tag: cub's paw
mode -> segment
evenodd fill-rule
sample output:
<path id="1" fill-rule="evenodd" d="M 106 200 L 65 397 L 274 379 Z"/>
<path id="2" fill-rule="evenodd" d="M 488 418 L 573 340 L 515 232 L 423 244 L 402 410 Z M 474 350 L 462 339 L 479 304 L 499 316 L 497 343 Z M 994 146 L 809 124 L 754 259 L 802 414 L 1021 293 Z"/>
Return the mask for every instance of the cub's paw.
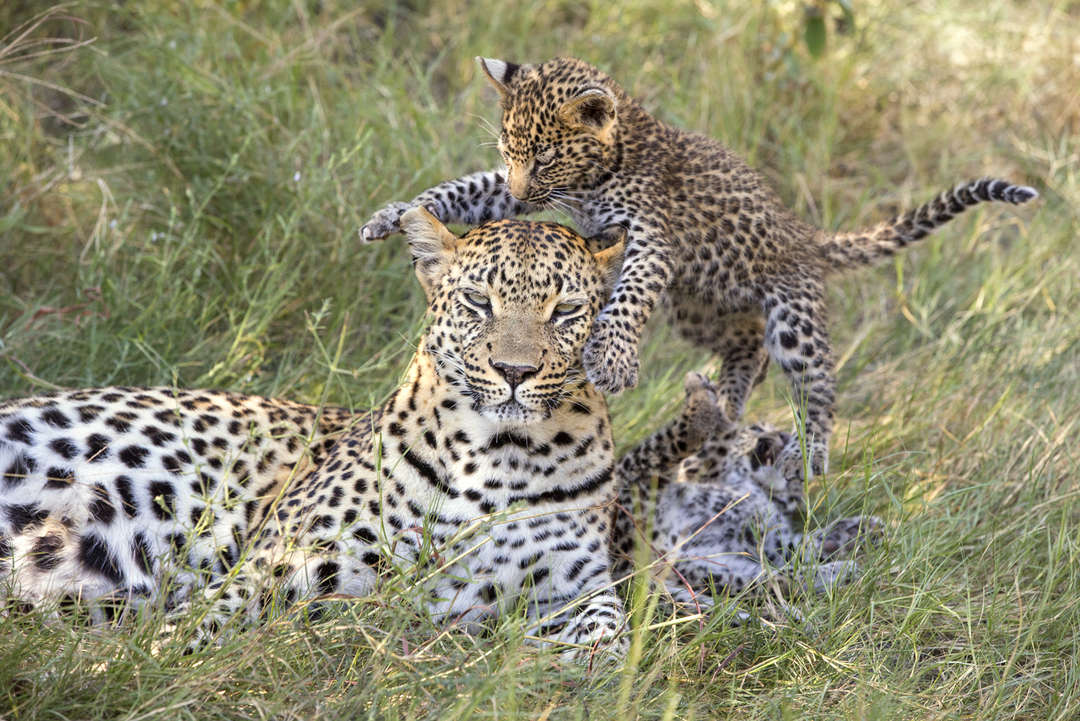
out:
<path id="1" fill-rule="evenodd" d="M 393 234 L 401 232 L 399 221 L 400 216 L 407 210 L 413 206 L 409 203 L 405 202 L 392 202 L 374 214 L 367 223 L 363 225 L 359 232 L 361 238 L 364 243 L 369 243 L 386 237 Z"/>
<path id="2" fill-rule="evenodd" d="M 805 469 L 809 467 L 811 477 L 824 475 L 827 471 L 827 447 L 819 443 L 812 443 L 807 445 L 805 458 L 798 436 L 793 434 L 788 442 L 780 453 L 776 461 L 776 467 L 784 478 L 790 480 L 807 480 Z"/>
<path id="3" fill-rule="evenodd" d="M 884 535 L 884 523 L 878 516 L 856 516 L 838 520 L 820 531 L 819 544 L 822 558 L 849 556 L 863 543 L 874 544 L 878 543 Z"/>
<path id="4" fill-rule="evenodd" d="M 687 428 L 686 439 L 689 447 L 698 447 L 710 438 L 724 434 L 731 430 L 733 424 L 724 410 L 726 403 L 723 394 L 718 391 L 715 385 L 700 373 L 690 372 L 684 377 L 684 385 L 686 396 L 681 414 L 681 418 Z"/>
<path id="5" fill-rule="evenodd" d="M 818 563 L 814 569 L 812 588 L 816 593 L 827 593 L 835 591 L 841 586 L 856 580 L 860 572 L 858 564 L 852 559 Z"/>
<path id="6" fill-rule="evenodd" d="M 602 318 L 597 320 L 583 351 L 583 360 L 588 380 L 602 392 L 614 394 L 635 386 L 638 381 L 639 363 L 636 344 L 628 340 L 615 326 L 614 322 Z"/>

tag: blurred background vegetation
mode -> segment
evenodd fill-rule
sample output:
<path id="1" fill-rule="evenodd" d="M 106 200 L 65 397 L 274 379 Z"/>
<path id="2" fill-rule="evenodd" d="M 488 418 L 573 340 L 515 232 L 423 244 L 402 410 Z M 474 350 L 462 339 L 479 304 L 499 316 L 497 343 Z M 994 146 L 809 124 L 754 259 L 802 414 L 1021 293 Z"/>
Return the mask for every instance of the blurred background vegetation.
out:
<path id="1" fill-rule="evenodd" d="M 487 639 L 451 634 L 415 653 L 433 629 L 387 604 L 352 608 L 313 629 L 277 629 L 200 659 L 150 657 L 139 634 L 112 636 L 28 620 L 0 624 L 0 716 L 97 718 L 150 716 L 444 718 L 670 718 L 1076 718 L 1080 711 L 1080 555 L 1076 433 L 1080 425 L 1080 261 L 1075 237 L 1080 165 L 1080 2 L 888 0 L 578 2 L 177 2 L 7 2 L 0 14 L 0 398 L 77 385 L 123 384 L 201 385 L 366 408 L 392 389 L 422 325 L 423 305 L 399 237 L 364 248 L 355 233 L 372 210 L 450 177 L 496 165 L 487 127 L 499 120 L 494 96 L 473 67 L 476 54 L 529 62 L 571 53 L 606 69 L 661 119 L 718 137 L 760 169 L 797 212 L 828 229 L 864 226 L 964 179 L 988 173 L 1037 186 L 1043 200 L 1019 211 L 988 208 L 967 215 L 891 264 L 835 281 L 832 325 L 841 378 L 832 475 L 811 488 L 817 515 L 878 512 L 894 527 L 860 582 L 836 595 L 808 601 L 806 626 L 733 627 L 722 618 L 653 630 L 635 620 L 646 651 L 618 676 L 587 679 L 522 646 L 511 619 Z M 645 351 L 643 385 L 613 400 L 616 432 L 623 448 L 648 432 L 678 402 L 681 373 L 709 361 L 673 338 L 660 320 Z M 748 415 L 789 423 L 785 386 L 775 373 L 755 397 Z"/>

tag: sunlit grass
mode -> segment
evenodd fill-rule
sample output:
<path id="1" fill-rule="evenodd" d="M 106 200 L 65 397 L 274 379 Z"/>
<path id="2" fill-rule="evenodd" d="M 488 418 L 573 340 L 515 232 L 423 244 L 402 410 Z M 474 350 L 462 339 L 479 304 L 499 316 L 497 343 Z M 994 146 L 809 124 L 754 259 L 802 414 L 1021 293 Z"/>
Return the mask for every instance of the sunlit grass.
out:
<path id="1" fill-rule="evenodd" d="M 867 555 L 860 581 L 802 604 L 806 623 L 734 625 L 724 612 L 670 625 L 641 585 L 632 596 L 634 652 L 624 671 L 585 673 L 527 645 L 524 617 L 509 617 L 480 637 L 439 629 L 408 607 L 405 591 L 336 604 L 316 622 L 289 614 L 205 652 L 184 657 L 182 643 L 157 648 L 153 608 L 114 631 L 17 613 L 0 620 L 0 718 L 526 718 L 1072 719 L 1080 715 L 1080 485 L 1080 458 L 1069 441 L 1080 429 L 1080 263 L 1075 229 L 1080 186 L 1080 67 L 1075 54 L 1080 18 L 1074 3 L 870 2 L 856 4 L 852 34 L 830 33 L 825 56 L 813 61 L 801 46 L 801 4 L 720 2 L 491 4 L 298 2 L 70 4 L 0 54 L 0 395 L 113 383 L 218 387 L 365 408 L 393 389 L 422 324 L 422 299 L 399 238 L 361 247 L 355 231 L 371 211 L 446 178 L 494 165 L 486 123 L 497 121 L 495 99 L 472 66 L 478 53 L 525 61 L 575 53 L 607 69 L 663 119 L 717 136 L 757 165 L 798 213 L 828 228 L 854 228 L 924 199 L 959 180 L 990 173 L 1035 185 L 1043 199 L 1022 211 L 990 207 L 968 214 L 889 265 L 836 279 L 831 289 L 833 341 L 841 367 L 832 474 L 811 488 L 812 519 L 876 512 L 890 524 L 882 545 Z M 643 385 L 611 402 L 619 446 L 632 445 L 677 406 L 683 372 L 709 361 L 657 323 L 643 357 Z M 754 397 L 747 415 L 790 423 L 785 384 L 776 372 Z M 37 3 L 0 5 L 0 36 L 35 15 Z"/>

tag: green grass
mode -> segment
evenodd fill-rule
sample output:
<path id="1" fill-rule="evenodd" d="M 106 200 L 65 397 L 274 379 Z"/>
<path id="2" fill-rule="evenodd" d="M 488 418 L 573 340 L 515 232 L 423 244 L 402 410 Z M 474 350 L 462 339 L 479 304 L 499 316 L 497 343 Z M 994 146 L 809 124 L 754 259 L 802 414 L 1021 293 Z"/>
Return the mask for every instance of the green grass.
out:
<path id="1" fill-rule="evenodd" d="M 1073 719 L 1080 716 L 1080 456 L 1068 441 L 1080 428 L 1080 268 L 1076 216 L 1080 195 L 1079 6 L 1074 2 L 990 4 L 968 0 L 856 3 L 853 34 L 830 33 L 824 57 L 813 60 L 800 42 L 802 7 L 796 2 L 551 3 L 281 2 L 71 3 L 13 45 L 10 34 L 0 47 L 0 397 L 105 383 L 209 386 L 366 408 L 394 387 L 422 323 L 422 301 L 400 239 L 361 247 L 355 231 L 372 210 L 447 178 L 495 164 L 484 123 L 498 120 L 493 96 L 472 65 L 477 53 L 527 61 L 574 53 L 606 68 L 662 118 L 717 136 L 757 165 L 798 213 L 829 228 L 862 226 L 964 178 L 993 174 L 1036 185 L 1043 199 L 1019 211 L 991 207 L 966 215 L 892 264 L 838 279 L 831 288 L 833 338 L 841 369 L 832 475 L 810 488 L 815 518 L 872 511 L 891 526 L 855 584 L 806 602 L 806 625 L 732 626 L 723 615 L 659 628 L 644 625 L 646 598 L 633 599 L 637 655 L 622 671 L 586 674 L 524 644 L 522 620 L 509 617 L 485 637 L 440 632 L 392 594 L 346 605 L 310 625 L 288 616 L 193 657 L 170 648 L 152 655 L 153 617 L 117 630 L 83 627 L 33 614 L 0 619 L 0 718 L 757 719 Z M 661 322 L 644 352 L 642 385 L 612 402 L 620 447 L 634 443 L 676 406 L 682 373 L 708 360 L 672 338 Z M 775 373 L 753 398 L 748 417 L 789 422 L 784 385 Z M 16 0 L 0 6 L 0 34 L 35 16 L 41 4 Z"/>

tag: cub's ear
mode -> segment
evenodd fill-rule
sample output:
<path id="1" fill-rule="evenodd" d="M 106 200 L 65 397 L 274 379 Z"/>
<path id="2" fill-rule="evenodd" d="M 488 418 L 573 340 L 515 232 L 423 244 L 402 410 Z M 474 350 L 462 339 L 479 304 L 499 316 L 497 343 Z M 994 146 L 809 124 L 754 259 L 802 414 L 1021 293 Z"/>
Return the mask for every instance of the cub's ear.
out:
<path id="1" fill-rule="evenodd" d="M 605 284 L 608 294 L 613 290 L 620 274 L 624 258 L 626 230 L 622 228 L 622 236 L 618 241 L 595 253 L 593 255 L 605 279 Z M 610 231 L 605 231 L 606 236 Z"/>
<path id="2" fill-rule="evenodd" d="M 572 129 L 590 131 L 605 143 L 611 143 L 611 133 L 616 121 L 616 100 L 614 94 L 606 88 L 590 88 L 578 94 L 565 103 L 559 110 L 559 118 Z"/>
<path id="3" fill-rule="evenodd" d="M 511 85 L 530 70 L 531 66 L 517 64 L 496 59 L 486 58 L 477 56 L 476 60 L 492 85 L 499 92 L 500 96 L 505 96 Z"/>
<path id="4" fill-rule="evenodd" d="M 626 241 L 628 234 L 627 229 L 621 225 L 615 224 L 605 228 L 595 235 L 585 239 L 586 247 L 590 253 L 596 253 L 599 251 L 607 249 L 616 244 Z"/>
<path id="5" fill-rule="evenodd" d="M 446 273 L 453 255 L 461 240 L 452 233 L 434 216 L 424 207 L 419 206 L 410 209 L 401 215 L 399 222 L 409 244 L 417 277 L 429 299 L 442 276 Z"/>

